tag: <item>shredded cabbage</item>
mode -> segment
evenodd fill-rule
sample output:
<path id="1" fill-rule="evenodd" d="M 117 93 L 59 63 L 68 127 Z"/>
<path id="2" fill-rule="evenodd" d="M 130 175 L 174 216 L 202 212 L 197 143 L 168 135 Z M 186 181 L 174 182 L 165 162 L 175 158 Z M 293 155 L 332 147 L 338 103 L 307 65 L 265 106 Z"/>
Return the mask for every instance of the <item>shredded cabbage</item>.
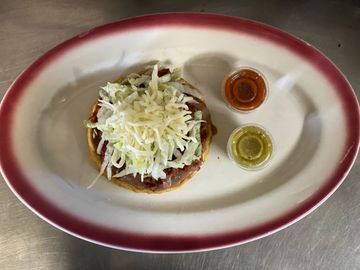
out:
<path id="1" fill-rule="evenodd" d="M 166 177 L 164 170 L 168 168 L 182 168 L 201 158 L 201 147 L 200 128 L 202 120 L 202 111 L 197 111 L 192 115 L 187 104 L 196 103 L 195 99 L 186 94 L 194 90 L 183 82 L 179 68 L 163 76 L 158 76 L 159 65 L 153 65 L 143 74 L 130 74 L 120 83 L 112 83 L 108 82 L 106 86 L 101 87 L 99 103 L 100 108 L 97 114 L 97 122 L 85 121 L 85 126 L 102 132 L 102 137 L 96 151 L 99 155 L 106 140 L 107 142 L 104 159 L 100 171 L 100 175 L 106 171 L 109 179 L 130 174 L 140 174 L 142 179 L 147 176 L 157 179 Z M 123 169 L 118 174 L 112 175 L 112 166 Z"/>

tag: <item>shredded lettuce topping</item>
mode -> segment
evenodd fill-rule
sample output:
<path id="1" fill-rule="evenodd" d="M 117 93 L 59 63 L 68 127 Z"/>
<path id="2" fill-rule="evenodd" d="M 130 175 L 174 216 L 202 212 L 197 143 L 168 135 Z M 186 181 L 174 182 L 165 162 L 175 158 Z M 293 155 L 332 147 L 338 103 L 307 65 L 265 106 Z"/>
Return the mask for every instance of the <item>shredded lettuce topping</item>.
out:
<path id="1" fill-rule="evenodd" d="M 193 89 L 185 84 L 179 68 L 160 77 L 158 75 L 159 65 L 150 66 L 143 74 L 131 73 L 120 83 L 109 83 L 100 90 L 99 108 L 96 123 L 86 120 L 84 125 L 88 128 L 93 128 L 95 133 L 101 131 L 101 139 L 97 148 L 97 154 L 101 153 L 104 143 L 107 142 L 105 154 L 100 171 L 100 176 L 106 171 L 108 178 L 115 177 L 120 177 L 130 174 L 140 174 L 142 182 L 145 177 L 150 176 L 156 179 L 162 179 L 166 177 L 164 170 L 168 168 L 182 168 L 201 158 L 201 147 L 200 128 L 202 120 L 202 111 L 196 111 L 193 115 L 189 109 L 188 104 L 197 102 L 194 98 L 186 94 L 193 93 Z M 112 167 L 123 168 L 119 173 L 112 175 Z"/>

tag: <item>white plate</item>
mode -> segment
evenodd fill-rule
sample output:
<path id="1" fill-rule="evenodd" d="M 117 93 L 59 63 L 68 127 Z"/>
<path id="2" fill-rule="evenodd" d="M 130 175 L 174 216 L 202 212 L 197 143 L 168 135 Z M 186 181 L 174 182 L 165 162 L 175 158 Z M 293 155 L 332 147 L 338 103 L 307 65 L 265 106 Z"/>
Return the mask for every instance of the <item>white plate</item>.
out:
<path id="1" fill-rule="evenodd" d="M 1 104 L 0 119 L 1 123 L 0 146 L 1 170 L 9 186 L 22 202 L 46 221 L 71 234 L 96 243 L 117 248 L 156 252 L 177 252 L 207 250 L 244 243 L 280 230 L 303 217 L 329 197 L 344 179 L 355 159 L 359 146 L 359 107 L 351 87 L 339 70 L 322 54 L 304 42 L 284 32 L 262 24 L 238 18 L 206 14 L 181 14 L 154 15 L 130 19 L 99 27 L 66 41 L 45 54 L 21 74 L 9 89 Z M 139 194 L 120 188 L 102 178 L 90 191 L 86 188 L 96 175 L 97 170 L 89 159 L 86 141 L 86 132 L 81 121 L 87 118 L 100 86 L 140 67 L 151 60 L 167 61 L 170 65 L 183 67 L 184 77 L 202 91 L 218 131 L 211 146 L 210 153 L 200 172 L 180 189 L 160 195 Z M 230 161 L 226 154 L 226 143 L 231 130 L 245 123 L 256 123 L 266 128 L 274 138 L 275 152 L 267 167 L 258 171 L 244 171 Z M 221 98 L 221 84 L 226 74 L 243 66 L 255 68 L 263 73 L 269 83 L 269 96 L 265 104 L 252 113 L 241 114 L 230 111 Z"/>

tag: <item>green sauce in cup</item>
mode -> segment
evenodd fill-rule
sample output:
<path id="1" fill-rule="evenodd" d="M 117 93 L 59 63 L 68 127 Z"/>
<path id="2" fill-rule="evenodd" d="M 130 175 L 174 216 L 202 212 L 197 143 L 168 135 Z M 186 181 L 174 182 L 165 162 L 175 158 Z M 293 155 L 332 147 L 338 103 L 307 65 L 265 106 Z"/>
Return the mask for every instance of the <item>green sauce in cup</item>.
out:
<path id="1" fill-rule="evenodd" d="M 240 127 L 233 131 L 229 138 L 228 143 L 227 150 L 230 158 L 234 161 L 241 167 L 245 169 L 258 169 L 262 167 L 267 163 L 271 156 L 273 152 L 273 143 L 271 138 L 268 132 L 263 128 L 257 125 L 250 124 Z"/>

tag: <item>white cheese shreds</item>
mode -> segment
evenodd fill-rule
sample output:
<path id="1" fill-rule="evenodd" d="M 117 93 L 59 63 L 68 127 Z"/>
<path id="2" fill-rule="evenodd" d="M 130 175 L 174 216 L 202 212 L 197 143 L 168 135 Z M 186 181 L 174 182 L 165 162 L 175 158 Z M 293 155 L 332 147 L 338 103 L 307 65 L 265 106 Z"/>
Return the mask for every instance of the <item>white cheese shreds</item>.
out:
<path id="1" fill-rule="evenodd" d="M 195 91 L 181 80 L 179 69 L 159 77 L 158 75 L 159 65 L 154 65 L 143 74 L 130 74 L 120 83 L 109 83 L 100 90 L 99 110 L 97 114 L 97 122 L 85 121 L 85 126 L 102 132 L 102 137 L 96 150 L 99 155 L 104 144 L 107 141 L 104 159 L 101 167 L 100 174 L 107 173 L 108 178 L 115 177 L 120 177 L 130 174 L 140 174 L 142 179 L 148 175 L 156 179 L 167 177 L 163 171 L 167 168 L 182 168 L 186 165 L 190 165 L 195 160 L 200 159 L 201 151 L 200 127 L 202 120 L 202 111 L 197 111 L 192 115 L 187 104 L 198 102 L 190 96 L 184 95 Z M 112 167 L 123 169 L 119 173 L 112 176 Z"/>

